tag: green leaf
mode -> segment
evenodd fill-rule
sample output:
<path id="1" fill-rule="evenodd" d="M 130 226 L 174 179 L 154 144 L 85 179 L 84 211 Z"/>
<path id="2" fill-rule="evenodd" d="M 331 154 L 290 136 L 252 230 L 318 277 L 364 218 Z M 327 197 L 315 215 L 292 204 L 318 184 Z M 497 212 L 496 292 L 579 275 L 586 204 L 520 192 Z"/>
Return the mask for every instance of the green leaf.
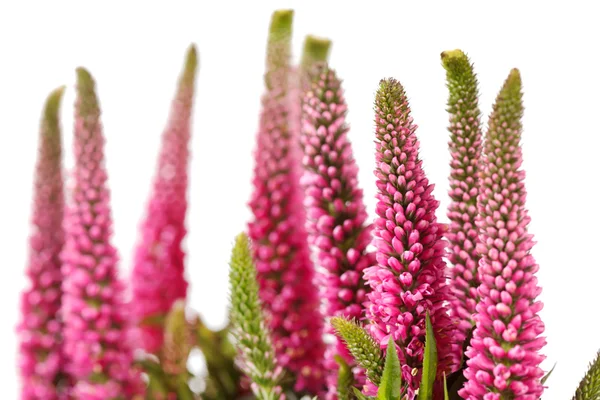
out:
<path id="1" fill-rule="evenodd" d="M 339 365 L 337 385 L 337 394 L 338 400 L 351 400 L 353 399 L 351 390 L 353 386 L 354 382 L 354 376 L 350 367 L 341 356 L 335 354 L 334 359 Z"/>
<path id="2" fill-rule="evenodd" d="M 594 361 L 591 363 L 587 372 L 576 391 L 573 400 L 596 400 L 600 399 L 600 352 L 598 352 Z"/>
<path id="3" fill-rule="evenodd" d="M 435 338 L 429 315 L 427 312 L 426 317 L 426 339 L 425 344 L 423 364 L 421 385 L 419 386 L 418 400 L 431 400 L 433 396 L 433 388 L 437 372 L 437 363 L 438 365 L 437 352 Z"/>
<path id="4" fill-rule="evenodd" d="M 354 387 L 353 390 L 354 394 L 358 400 L 369 400 L 370 398 L 363 395 L 361 391 L 358 389 Z"/>
<path id="5" fill-rule="evenodd" d="M 377 394 L 377 400 L 401 400 L 401 391 L 402 381 L 400 365 L 395 343 L 392 336 L 390 335 L 388 343 L 384 368 L 383 373 Z"/>
<path id="6" fill-rule="evenodd" d="M 444 392 L 444 400 L 449 400 L 449 395 L 447 387 L 446 376 L 445 372 L 443 376 Z"/>
<path id="7" fill-rule="evenodd" d="M 542 385 L 545 384 L 545 383 L 550 376 L 554 370 L 556 366 L 556 362 L 551 369 L 541 380 Z"/>

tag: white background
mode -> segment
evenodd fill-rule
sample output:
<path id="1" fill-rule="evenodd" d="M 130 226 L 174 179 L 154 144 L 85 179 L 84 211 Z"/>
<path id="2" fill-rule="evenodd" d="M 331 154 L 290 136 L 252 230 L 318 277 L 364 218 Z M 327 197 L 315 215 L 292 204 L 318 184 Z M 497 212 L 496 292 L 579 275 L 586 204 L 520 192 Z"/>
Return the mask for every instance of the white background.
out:
<path id="1" fill-rule="evenodd" d="M 532 223 L 530 227 L 539 242 L 532 252 L 541 266 L 540 277 L 548 339 L 546 369 L 558 362 L 544 399 L 569 399 L 600 343 L 599 290 L 600 264 L 598 260 L 600 215 L 599 185 L 600 159 L 598 155 L 600 74 L 598 13 L 584 2 L 437 2 L 418 2 L 259 1 L 234 3 L 229 1 L 36 2 L 1 0 L 0 7 L 0 231 L 2 322 L 0 333 L 0 371 L 3 400 L 18 397 L 15 324 L 18 318 L 18 296 L 24 285 L 32 179 L 41 109 L 47 93 L 59 85 L 69 85 L 62 111 L 66 166 L 72 163 L 71 146 L 74 69 L 83 64 L 96 77 L 107 141 L 106 154 L 115 223 L 114 242 L 121 253 L 123 274 L 130 269 L 139 218 L 143 214 L 161 134 L 187 46 L 193 41 L 199 46 L 200 68 L 194 116 L 191 171 L 187 271 L 191 284 L 190 302 L 214 328 L 223 324 L 226 310 L 228 258 L 233 237 L 246 226 L 254 142 L 262 83 L 266 34 L 271 12 L 277 8 L 296 8 L 294 47 L 298 58 L 305 33 L 325 35 L 334 41 L 331 62 L 345 81 L 353 145 L 370 214 L 374 209 L 372 101 L 379 78 L 390 76 L 400 79 L 409 94 L 422 145 L 421 153 L 429 178 L 437 184 L 435 195 L 441 200 L 440 219 L 446 221 L 448 160 L 445 74 L 438 57 L 442 50 L 461 48 L 469 53 L 480 78 L 481 109 L 487 117 L 496 94 L 512 66 L 522 70 L 526 104 L 523 144 Z"/>

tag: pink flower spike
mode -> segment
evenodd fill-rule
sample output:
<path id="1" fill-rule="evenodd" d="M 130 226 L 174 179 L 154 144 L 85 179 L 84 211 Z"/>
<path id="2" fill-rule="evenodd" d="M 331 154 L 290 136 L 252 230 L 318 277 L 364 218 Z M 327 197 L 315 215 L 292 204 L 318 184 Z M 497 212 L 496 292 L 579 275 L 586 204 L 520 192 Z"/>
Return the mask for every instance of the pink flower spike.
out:
<path id="1" fill-rule="evenodd" d="M 65 221 L 65 245 L 62 255 L 64 281 L 63 285 L 64 341 L 65 353 L 68 359 L 68 371 L 76 383 L 70 394 L 73 399 L 99 399 L 131 399 L 140 392 L 141 384 L 139 374 L 132 366 L 133 356 L 129 336 L 130 328 L 123 297 L 124 286 L 118 277 L 117 252 L 110 242 L 112 228 L 106 170 L 104 164 L 104 140 L 100 119 L 100 111 L 95 92 L 95 84 L 89 72 L 82 68 L 78 68 L 74 139 L 75 167 L 73 173 L 74 183 Z"/>
<path id="2" fill-rule="evenodd" d="M 34 400 L 41 399 L 54 400 L 66 398 L 60 376 L 64 373 L 64 360 L 61 344 L 61 328 L 62 322 L 59 315 L 62 294 L 61 287 L 62 280 L 60 255 L 64 242 L 64 234 L 62 226 L 64 213 L 64 198 L 62 168 L 62 150 L 59 118 L 60 104 L 64 90 L 62 86 L 50 94 L 46 102 L 40 129 L 38 156 L 35 175 L 32 222 L 32 234 L 29 240 L 29 260 L 26 273 L 29 279 L 30 287 L 23 292 L 21 299 L 22 318 L 18 327 L 19 343 L 19 364 L 22 383 L 21 400 Z"/>
<path id="3" fill-rule="evenodd" d="M 135 321 L 140 327 L 139 333 L 142 346 L 149 353 L 157 353 L 162 347 L 164 327 L 162 322 L 176 300 L 185 299 L 188 285 L 184 273 L 184 253 L 180 246 L 186 234 L 185 221 L 187 206 L 188 166 L 191 117 L 197 57 L 195 46 L 191 45 L 187 53 L 185 69 L 180 79 L 177 93 L 172 105 L 170 118 L 162 137 L 162 145 L 152 193 L 147 208 L 145 219 L 141 226 L 141 239 L 136 250 L 131 280 L 133 297 L 132 306 Z"/>
<path id="4" fill-rule="evenodd" d="M 481 115 L 478 105 L 478 82 L 471 63 L 466 54 L 460 50 L 442 51 L 442 63 L 446 71 L 447 84 L 449 93 L 448 102 L 450 142 L 449 147 L 451 155 L 450 190 L 449 195 L 451 199 L 447 214 L 450 222 L 446 237 L 449 243 L 448 250 L 448 258 L 450 265 L 450 284 L 454 298 L 451 303 L 451 311 L 458 324 L 457 342 L 461 347 L 474 326 L 473 316 L 478 299 L 477 289 L 479 285 L 478 271 L 479 257 L 476 250 L 479 239 L 476 225 L 477 211 L 477 197 L 479 190 L 479 164 L 482 150 Z"/>
<path id="5" fill-rule="evenodd" d="M 447 374 L 457 367 L 459 352 L 453 337 L 455 328 L 449 317 L 446 303 L 450 300 L 449 288 L 446 284 L 446 266 L 443 260 L 445 244 L 443 240 L 443 226 L 437 222 L 435 214 L 438 204 L 432 194 L 433 189 L 425 175 L 418 154 L 419 145 L 405 92 L 400 83 L 393 79 L 381 80 L 375 103 L 376 145 L 376 171 L 378 194 L 377 215 L 374 232 L 376 237 L 377 263 L 365 270 L 365 277 L 371 288 L 366 304 L 370 333 L 378 339 L 382 348 L 386 348 L 389 335 L 393 336 L 398 346 L 398 353 L 403 373 L 403 379 L 412 393 L 420 385 L 425 337 L 425 318 L 429 311 L 437 343 L 439 363 L 438 375 Z"/>
<path id="6" fill-rule="evenodd" d="M 530 253 L 533 244 L 532 237 L 527 231 L 530 218 L 525 207 L 526 193 L 524 184 L 525 172 L 521 169 L 522 155 L 520 144 L 522 129 L 521 119 L 523 112 L 520 71 L 513 69 L 498 96 L 489 120 L 489 126 L 484 147 L 478 203 L 479 215 L 477 221 L 480 238 L 477 250 L 481 257 L 479 269 L 481 281 L 478 291 L 480 298 L 475 314 L 476 327 L 469 347 L 466 354 L 469 358 L 465 374 L 467 381 L 460 393 L 463 398 L 470 400 L 487 399 L 486 393 L 494 393 L 498 398 L 539 399 L 543 392 L 541 363 L 544 357 L 539 353 L 546 341 L 542 336 L 544 325 L 538 314 L 543 305 L 535 299 L 541 291 L 535 276 L 538 266 Z M 490 376 L 487 380 L 477 379 L 481 376 Z"/>
<path id="7" fill-rule="evenodd" d="M 303 178 L 309 217 L 307 223 L 310 241 L 316 249 L 322 296 L 325 300 L 326 317 L 342 316 L 350 320 L 362 320 L 362 305 L 366 299 L 366 285 L 362 278 L 363 270 L 374 263 L 374 254 L 366 251 L 371 239 L 371 227 L 366 224 L 367 213 L 363 201 L 363 195 L 357 180 L 358 168 L 352 154 L 351 144 L 347 138 L 348 126 L 345 122 L 347 108 L 341 83 L 333 70 L 321 63 L 311 71 L 311 83 L 304 95 L 301 142 L 305 153 L 304 162 L 305 172 Z M 353 358 L 342 341 L 336 339 L 327 349 L 325 364 L 327 373 L 328 399 L 337 399 L 338 365 L 333 357 L 338 353 L 355 371 L 355 385 L 360 388 L 364 383 L 364 373 L 355 364 Z M 333 328 L 328 324 L 327 331 L 333 335 Z"/>
<path id="8" fill-rule="evenodd" d="M 294 95 L 292 73 L 289 63 L 291 29 L 293 10 L 278 10 L 273 15 L 267 55 L 266 92 L 263 96 L 256 150 L 252 197 L 249 204 L 254 218 L 249 224 L 249 236 L 253 243 L 253 251 L 259 283 L 259 293 L 276 352 L 277 362 L 289 372 L 295 383 L 295 390 L 318 394 L 324 387 L 323 367 L 324 345 L 322 340 L 323 324 L 318 293 L 314 281 L 314 268 L 311 261 L 305 224 L 306 217 L 303 205 L 303 193 L 300 183 L 301 163 L 298 126 L 300 121 L 299 113 L 294 110 L 298 98 Z"/>

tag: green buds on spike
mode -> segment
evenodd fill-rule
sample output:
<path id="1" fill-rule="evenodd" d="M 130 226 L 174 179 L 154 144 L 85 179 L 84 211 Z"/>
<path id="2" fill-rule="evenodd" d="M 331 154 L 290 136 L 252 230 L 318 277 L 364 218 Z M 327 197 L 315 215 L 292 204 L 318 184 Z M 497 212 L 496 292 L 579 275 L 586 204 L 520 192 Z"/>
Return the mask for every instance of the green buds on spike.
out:
<path id="1" fill-rule="evenodd" d="M 293 10 L 277 10 L 272 14 L 267 47 L 267 52 L 265 82 L 266 86 L 270 90 L 277 87 L 282 89 L 280 95 L 284 96 L 287 91 L 290 69 L 291 47 L 291 42 L 293 18 L 294 14 Z"/>
<path id="2" fill-rule="evenodd" d="M 461 50 L 457 49 L 442 52 L 441 55 L 442 64 L 448 73 L 449 74 L 456 78 L 463 76 L 466 77 L 471 77 L 473 74 L 472 66 L 466 54 Z"/>
<path id="3" fill-rule="evenodd" d="M 574 396 L 572 400 L 595 400 L 600 399 L 600 350 L 596 356 L 594 360 L 589 366 L 589 368 L 585 376 L 578 387 Z"/>
<path id="4" fill-rule="evenodd" d="M 301 62 L 301 67 L 305 69 L 310 68 L 310 66 L 316 63 L 321 62 L 326 62 L 328 59 L 332 41 L 326 38 L 322 38 L 315 36 L 311 35 L 307 35 L 304 42 L 303 52 Z"/>
<path id="5" fill-rule="evenodd" d="M 60 106 L 63 95 L 64 94 L 65 86 L 61 86 L 50 93 L 45 103 L 43 123 L 46 127 L 45 134 L 53 136 L 59 134 L 59 118 Z"/>
<path id="6" fill-rule="evenodd" d="M 269 32 L 269 40 L 277 40 L 283 38 L 287 38 L 291 36 L 292 32 L 292 27 L 294 14 L 294 10 L 290 9 L 281 9 L 273 12 L 270 25 Z"/>
<path id="7" fill-rule="evenodd" d="M 80 104 L 79 112 L 83 116 L 93 115 L 99 113 L 99 107 L 97 97 L 95 90 L 95 82 L 89 71 L 82 67 L 76 68 L 77 80 L 77 91 Z"/>
<path id="8" fill-rule="evenodd" d="M 192 43 L 189 47 L 186 54 L 184 71 L 181 80 L 181 84 L 192 84 L 195 78 L 197 68 L 198 64 L 198 55 L 197 50 L 195 44 Z"/>
<path id="9" fill-rule="evenodd" d="M 350 352 L 356 361 L 366 372 L 367 377 L 374 385 L 379 386 L 384 367 L 384 361 L 382 352 L 379 345 L 363 327 L 342 317 L 335 317 L 331 319 L 331 323 L 337 334 L 346 344 Z"/>
<path id="10" fill-rule="evenodd" d="M 242 356 L 242 369 L 253 382 L 252 386 L 254 393 L 259 400 L 277 400 L 281 394 L 279 383 L 282 373 L 281 369 L 276 365 L 273 348 L 264 321 L 258 294 L 258 286 L 255 267 L 252 260 L 249 239 L 245 234 L 239 234 L 236 239 L 231 258 L 229 279 L 231 294 L 231 308 L 230 315 L 233 328 L 232 332 L 237 342 L 236 345 Z"/>

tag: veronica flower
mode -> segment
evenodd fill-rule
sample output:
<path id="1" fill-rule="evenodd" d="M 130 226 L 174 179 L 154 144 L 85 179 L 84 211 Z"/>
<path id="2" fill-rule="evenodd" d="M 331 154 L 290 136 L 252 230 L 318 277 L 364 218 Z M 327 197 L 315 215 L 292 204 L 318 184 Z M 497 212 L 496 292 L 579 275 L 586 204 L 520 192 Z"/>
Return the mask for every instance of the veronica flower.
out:
<path id="1" fill-rule="evenodd" d="M 442 62 L 447 74 L 447 84 L 449 92 L 448 109 L 450 116 L 450 125 L 448 129 L 451 135 L 449 146 L 451 155 L 450 192 L 451 202 L 448 211 L 450 222 L 446 237 L 449 241 L 448 258 L 452 268 L 450 268 L 453 297 L 451 310 L 458 323 L 457 341 L 461 346 L 474 324 L 473 316 L 477 302 L 477 288 L 479 284 L 477 273 L 479 258 L 476 249 L 478 241 L 478 232 L 476 228 L 479 163 L 482 147 L 480 120 L 480 111 L 478 105 L 478 82 L 468 57 L 460 50 L 442 52 Z"/>
<path id="2" fill-rule="evenodd" d="M 319 298 L 314 282 L 314 268 L 310 259 L 303 205 L 303 193 L 300 183 L 301 161 L 299 151 L 298 134 L 294 131 L 295 119 L 293 101 L 289 91 L 291 76 L 289 64 L 292 11 L 276 11 L 272 20 L 270 37 L 267 54 L 266 92 L 263 97 L 256 151 L 253 184 L 254 188 L 250 204 L 254 217 L 249 226 L 249 235 L 253 242 L 253 249 L 260 289 L 260 295 L 275 348 L 278 362 L 293 375 L 296 391 L 318 392 L 324 387 L 322 365 L 324 346 L 322 340 L 323 318 L 319 310 Z"/>
<path id="3" fill-rule="evenodd" d="M 61 135 L 58 115 L 64 88 L 59 88 L 50 94 L 46 103 L 39 136 L 39 149 L 35 175 L 32 223 L 33 227 L 30 239 L 29 261 L 26 273 L 29 279 L 30 287 L 23 292 L 21 302 L 22 319 L 18 327 L 20 345 L 19 362 L 22 385 L 21 400 L 43 399 L 52 400 L 64 398 L 57 383 L 64 368 L 64 361 L 60 342 L 61 324 L 59 313 L 61 302 L 61 286 L 62 280 L 60 255 L 64 242 L 63 222 L 64 206 Z"/>
<path id="4" fill-rule="evenodd" d="M 187 206 L 188 165 L 191 115 L 197 57 L 195 47 L 191 46 L 188 52 L 186 63 L 171 110 L 170 120 L 163 134 L 162 144 L 155 181 L 146 216 L 141 226 L 141 240 L 135 254 L 135 261 L 132 273 L 133 310 L 134 316 L 140 327 L 142 346 L 149 352 L 154 353 L 158 352 L 163 342 L 163 327 L 161 322 L 177 299 L 185 299 L 188 285 L 184 273 L 184 253 L 180 246 L 186 234 L 185 221 Z"/>
<path id="5" fill-rule="evenodd" d="M 91 76 L 86 70 L 78 68 L 74 142 L 75 166 L 73 173 L 74 181 L 71 203 L 68 207 L 65 224 L 65 245 L 63 253 L 64 296 L 63 300 L 65 325 L 64 332 L 65 350 L 69 363 L 68 371 L 76 382 L 71 394 L 74 399 L 97 400 L 118 400 L 132 399 L 139 391 L 139 378 L 132 366 L 132 349 L 129 342 L 129 317 L 126 313 L 123 297 L 124 286 L 118 277 L 117 262 L 117 251 L 111 244 L 112 225 L 103 150 L 104 142 L 100 120 L 100 111 L 95 93 L 95 85 Z"/>
<path id="6" fill-rule="evenodd" d="M 371 229 L 366 223 L 367 215 L 363 200 L 362 190 L 358 188 L 357 174 L 358 170 L 347 135 L 348 126 L 345 122 L 347 108 L 341 83 L 333 70 L 322 64 L 312 71 L 311 84 L 305 94 L 302 118 L 302 142 L 304 149 L 303 163 L 306 171 L 302 181 L 306 192 L 305 206 L 307 206 L 309 242 L 315 246 L 320 274 L 322 295 L 325 300 L 325 314 L 329 317 L 340 316 L 357 320 L 362 318 L 362 305 L 366 299 L 366 285 L 362 278 L 363 270 L 374 263 L 374 255 L 366 251 L 371 239 Z M 335 398 L 338 367 L 334 357 L 339 353 L 349 365 L 355 365 L 353 358 L 342 341 L 337 340 L 328 348 L 325 365 L 328 378 L 329 398 Z M 355 382 L 359 388 L 364 384 L 364 375 L 357 374 Z M 333 333 L 332 328 L 328 325 L 328 332 Z"/>
<path id="7" fill-rule="evenodd" d="M 433 187 L 425 176 L 418 154 L 419 145 L 405 92 L 399 82 L 393 79 L 381 80 L 375 102 L 377 199 L 375 227 L 376 265 L 366 269 L 364 275 L 372 291 L 368 294 L 367 315 L 370 320 L 370 332 L 383 348 L 387 346 L 390 334 L 397 343 L 403 381 L 409 386 L 409 397 L 419 385 L 423 358 L 426 314 L 429 310 L 439 351 L 439 374 L 451 371 L 455 366 L 458 353 L 452 344 L 454 327 L 447 313 L 446 304 L 449 298 L 449 289 L 445 282 L 443 227 L 436 219 L 435 212 L 439 204 L 432 195 Z"/>
<path id="8" fill-rule="evenodd" d="M 478 292 L 480 299 L 475 314 L 476 328 L 466 354 L 469 358 L 465 375 L 468 381 L 460 392 L 461 396 L 466 399 L 498 400 L 511 398 L 525 400 L 539 399 L 543 391 L 541 363 L 544 358 L 539 352 L 545 344 L 545 340 L 541 335 L 545 328 L 538 314 L 543 304 L 536 300 L 541 291 L 535 275 L 539 267 L 530 253 L 534 243 L 527 229 L 530 219 L 525 207 L 526 193 L 524 185 L 525 172 L 521 169 L 522 155 L 520 144 L 522 129 L 521 119 L 523 111 L 520 73 L 514 68 L 505 82 L 497 98 L 491 114 L 483 152 L 480 193 L 478 199 L 479 218 L 477 222 L 480 234 L 477 250 L 481 257 L 479 269 L 481 282 Z"/>

